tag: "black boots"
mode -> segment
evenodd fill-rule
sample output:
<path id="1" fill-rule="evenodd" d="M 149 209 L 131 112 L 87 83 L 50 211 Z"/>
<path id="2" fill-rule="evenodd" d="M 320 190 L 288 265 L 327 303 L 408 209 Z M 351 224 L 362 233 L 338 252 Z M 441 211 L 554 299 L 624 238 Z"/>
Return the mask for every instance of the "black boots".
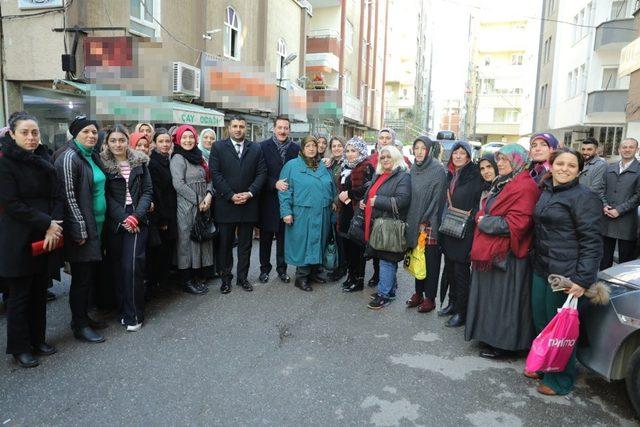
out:
<path id="1" fill-rule="evenodd" d="M 349 287 L 343 289 L 344 292 L 355 292 L 362 291 L 364 287 L 364 278 L 360 277 L 361 278 L 356 278 L 350 285 Z"/>
<path id="2" fill-rule="evenodd" d="M 295 282 L 295 286 L 300 289 L 306 292 L 309 292 L 313 290 L 311 286 L 309 284 L 307 279 L 305 278 L 296 278 Z"/>
<path id="3" fill-rule="evenodd" d="M 184 287 L 184 291 L 191 294 L 200 295 L 204 294 L 208 292 L 208 288 L 206 288 L 200 284 L 193 280 L 189 280 L 185 282 Z"/>
<path id="4" fill-rule="evenodd" d="M 75 338 L 79 340 L 84 341 L 91 343 L 101 343 L 105 341 L 105 338 L 94 330 L 89 326 L 78 328 L 73 329 L 73 333 Z"/>
<path id="5" fill-rule="evenodd" d="M 445 323 L 445 326 L 450 327 L 459 327 L 464 325 L 465 323 L 465 317 L 461 315 L 456 313 Z"/>

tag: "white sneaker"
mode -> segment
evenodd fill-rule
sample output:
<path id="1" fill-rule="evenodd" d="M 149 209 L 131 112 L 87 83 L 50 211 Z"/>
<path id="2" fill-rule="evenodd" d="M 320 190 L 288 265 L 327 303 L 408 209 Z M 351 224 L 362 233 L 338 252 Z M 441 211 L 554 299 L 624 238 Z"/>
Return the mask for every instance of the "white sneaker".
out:
<path id="1" fill-rule="evenodd" d="M 135 325 L 127 325 L 126 327 L 126 331 L 129 332 L 136 332 L 140 330 L 143 324 L 139 323 Z"/>

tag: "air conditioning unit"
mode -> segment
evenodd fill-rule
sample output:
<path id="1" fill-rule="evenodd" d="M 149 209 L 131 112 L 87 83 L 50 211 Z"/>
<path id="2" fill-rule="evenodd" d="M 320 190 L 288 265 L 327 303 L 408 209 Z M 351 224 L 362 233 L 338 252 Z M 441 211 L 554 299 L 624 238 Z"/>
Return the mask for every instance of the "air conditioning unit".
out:
<path id="1" fill-rule="evenodd" d="M 197 68 L 181 62 L 173 62 L 173 73 L 172 90 L 174 95 L 183 96 L 194 97 L 196 98 L 200 96 L 200 70 Z"/>

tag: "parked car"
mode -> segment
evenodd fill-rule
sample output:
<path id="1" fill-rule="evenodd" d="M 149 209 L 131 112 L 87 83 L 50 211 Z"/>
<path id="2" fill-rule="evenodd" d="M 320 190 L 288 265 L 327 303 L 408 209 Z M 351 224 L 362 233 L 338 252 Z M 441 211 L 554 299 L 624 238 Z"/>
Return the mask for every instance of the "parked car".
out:
<path id="1" fill-rule="evenodd" d="M 496 152 L 506 145 L 506 143 L 500 142 L 491 142 L 482 146 L 480 157 L 484 157 L 487 154 L 492 153 L 492 154 Z"/>
<path id="2" fill-rule="evenodd" d="M 616 265 L 599 273 L 599 278 L 610 290 L 610 303 L 603 306 L 588 304 L 580 311 L 581 335 L 578 345 L 577 358 L 586 367 L 603 377 L 608 381 L 625 379 L 628 396 L 637 414 L 640 415 L 640 260 L 636 260 Z"/>
<path id="3" fill-rule="evenodd" d="M 472 154 L 472 161 L 478 161 L 481 157 L 482 143 L 478 141 L 468 141 L 472 148 L 473 149 Z"/>

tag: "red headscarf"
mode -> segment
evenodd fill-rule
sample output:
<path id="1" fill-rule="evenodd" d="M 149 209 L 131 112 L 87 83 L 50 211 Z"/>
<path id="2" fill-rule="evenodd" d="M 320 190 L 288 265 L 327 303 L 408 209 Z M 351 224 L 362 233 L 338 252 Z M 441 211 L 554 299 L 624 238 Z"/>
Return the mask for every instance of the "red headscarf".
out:
<path id="1" fill-rule="evenodd" d="M 140 139 L 143 139 L 147 141 L 148 145 L 150 145 L 150 142 L 148 138 L 144 133 L 139 132 L 135 132 L 130 135 L 129 142 L 129 144 L 132 149 L 136 149 L 138 143 Z"/>
<path id="2" fill-rule="evenodd" d="M 204 160 L 202 152 L 198 147 L 198 135 L 195 129 L 189 125 L 182 125 L 177 128 L 173 137 L 173 141 L 177 147 L 174 150 L 174 154 L 180 154 L 190 163 L 199 165 L 204 168 L 205 172 L 206 181 L 211 182 L 211 174 L 207 162 Z M 183 135 L 186 131 L 190 131 L 193 135 L 195 140 L 194 148 L 187 150 L 182 147 L 180 142 Z"/>

